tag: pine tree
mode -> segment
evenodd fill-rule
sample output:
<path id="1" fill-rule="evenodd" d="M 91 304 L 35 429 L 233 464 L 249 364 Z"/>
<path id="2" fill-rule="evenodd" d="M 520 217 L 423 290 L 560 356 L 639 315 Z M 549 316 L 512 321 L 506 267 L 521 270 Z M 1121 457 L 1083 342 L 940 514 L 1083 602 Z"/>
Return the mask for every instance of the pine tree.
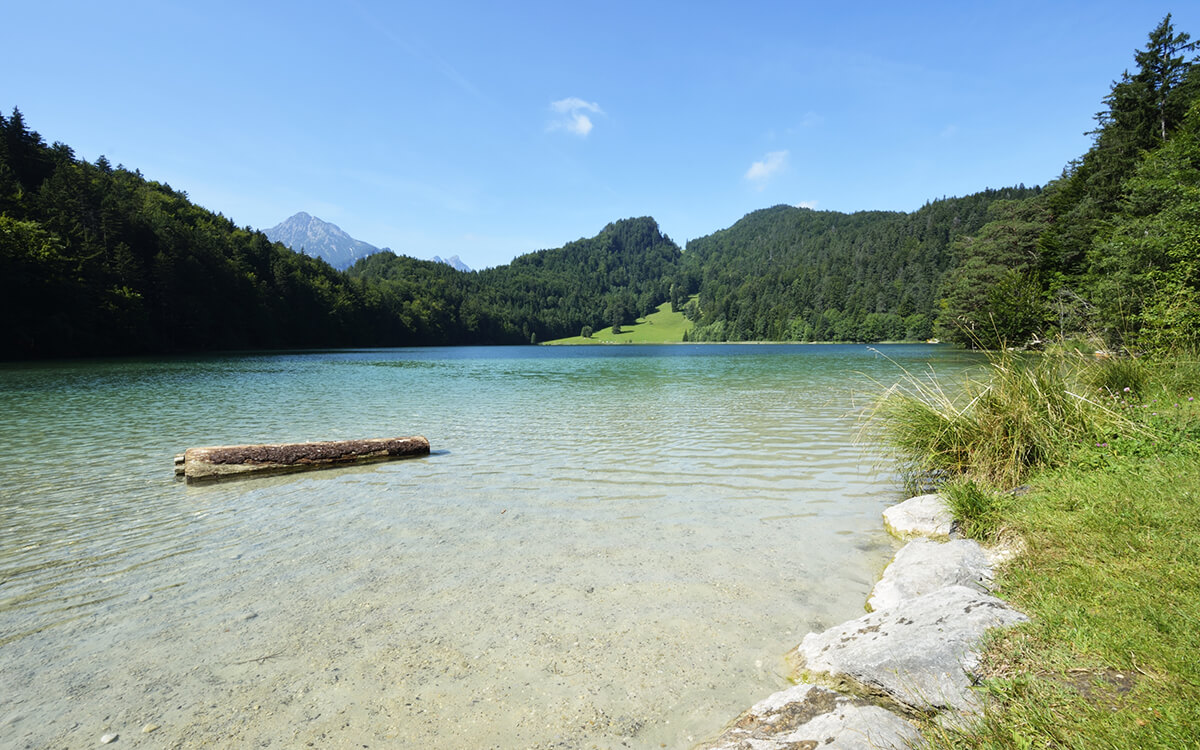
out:
<path id="1" fill-rule="evenodd" d="M 1151 32 L 1146 50 L 1137 52 L 1135 58 L 1140 68 L 1134 79 L 1154 115 L 1156 135 L 1163 141 L 1167 139 L 1169 130 L 1173 130 L 1181 121 L 1187 109 L 1187 92 L 1179 89 L 1187 80 L 1190 67 L 1195 58 L 1186 61 L 1184 53 L 1195 51 L 1197 44 L 1190 41 L 1190 35 L 1186 33 L 1175 34 L 1171 21 L 1171 15 L 1167 14 L 1157 28 Z"/>

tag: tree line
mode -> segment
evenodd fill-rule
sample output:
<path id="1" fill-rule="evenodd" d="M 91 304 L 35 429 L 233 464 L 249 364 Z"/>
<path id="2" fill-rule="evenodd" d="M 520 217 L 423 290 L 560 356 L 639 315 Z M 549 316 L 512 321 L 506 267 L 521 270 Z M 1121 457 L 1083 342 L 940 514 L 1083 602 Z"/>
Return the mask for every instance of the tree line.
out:
<path id="1" fill-rule="evenodd" d="M 83 161 L 62 143 L 47 145 L 18 109 L 0 119 L 0 313 L 10 325 L 4 359 L 267 348 L 530 343 L 621 325 L 667 301 L 694 321 L 692 340 L 876 341 L 938 337 L 970 346 L 994 348 L 1057 334 L 1093 333 L 1109 346 L 1148 349 L 1200 344 L 1200 67 L 1189 35 L 1176 32 L 1168 14 L 1104 98 L 1091 148 L 1045 188 L 1018 186 L 929 202 L 918 211 L 844 213 L 780 206 L 753 212 L 730 227 L 679 247 L 648 217 L 615 221 L 590 238 L 520 256 L 504 266 L 468 274 L 438 263 L 380 252 L 343 271 L 270 241 L 262 233 L 190 203 L 186 194 L 107 160 Z"/>
<path id="2" fill-rule="evenodd" d="M 952 243 L 982 228 L 992 203 L 1038 195 L 1039 189 L 1020 186 L 931 202 L 914 213 L 882 212 L 845 213 L 778 206 L 749 214 L 730 228 L 689 243 L 682 266 L 682 282 L 698 287 L 699 301 L 688 313 L 697 323 L 690 338 L 703 341 L 781 340 L 788 341 L 864 341 L 929 339 L 933 334 L 941 278 L 953 265 Z"/>
<path id="3" fill-rule="evenodd" d="M 942 281 L 936 321 L 943 336 L 967 345 L 994 348 L 1045 336 L 1088 334 L 1112 348 L 1149 350 L 1200 345 L 1200 278 L 1196 261 L 1200 256 L 1200 69 L 1190 35 L 1176 32 L 1168 14 L 1149 35 L 1146 47 L 1134 53 L 1134 72 L 1125 71 L 1104 99 L 1090 149 L 1037 195 L 991 205 L 987 223 L 978 232 L 958 238 L 953 245 L 954 265 Z"/>
<path id="4" fill-rule="evenodd" d="M 1134 52 L 1135 70 L 1124 72 L 1103 99 L 1091 148 L 1045 188 L 1019 186 L 933 202 L 910 214 L 869 212 L 845 214 L 779 206 L 750 214 L 731 227 L 688 244 L 679 279 L 699 290 L 699 300 L 685 311 L 695 322 L 694 340 L 809 340 L 867 341 L 937 337 L 971 347 L 994 348 L 1024 344 L 1049 337 L 1086 335 L 1109 347 L 1141 350 L 1200 345 L 1200 71 L 1190 35 L 1176 32 L 1168 14 L 1150 34 L 1145 48 Z"/>
<path id="5" fill-rule="evenodd" d="M 346 272 L 268 240 L 263 233 L 190 203 L 186 194 L 100 157 L 94 164 L 77 158 L 66 144 L 47 145 L 16 108 L 8 118 L 0 114 L 0 309 L 11 335 L 0 356 L 6 359 L 277 348 L 522 343 L 577 334 L 582 325 L 649 313 L 666 293 L 664 282 L 678 262 L 680 250 L 649 217 L 613 222 L 593 238 L 519 257 L 505 267 L 464 274 L 440 263 L 382 253 L 365 258 Z"/>

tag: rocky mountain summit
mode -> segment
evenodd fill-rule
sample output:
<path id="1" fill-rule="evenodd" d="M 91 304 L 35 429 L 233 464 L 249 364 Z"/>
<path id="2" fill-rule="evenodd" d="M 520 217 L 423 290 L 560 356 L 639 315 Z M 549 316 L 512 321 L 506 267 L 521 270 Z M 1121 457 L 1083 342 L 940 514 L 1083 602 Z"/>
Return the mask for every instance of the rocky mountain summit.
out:
<path id="1" fill-rule="evenodd" d="M 354 238 L 336 225 L 302 211 L 295 214 L 279 224 L 263 231 L 272 242 L 280 242 L 296 252 L 302 252 L 312 257 L 321 258 L 338 270 L 345 270 L 362 258 L 380 252 L 392 252 L 390 248 L 380 248 Z M 456 254 L 445 259 L 435 255 L 432 260 L 452 267 L 459 271 L 468 272 L 472 270 Z"/>
<path id="2" fill-rule="evenodd" d="M 324 221 L 305 212 L 299 212 L 279 224 L 264 231 L 269 240 L 281 243 L 298 252 L 322 259 L 338 270 L 345 270 L 361 258 L 388 249 L 376 247 L 352 237 L 336 225 Z"/>

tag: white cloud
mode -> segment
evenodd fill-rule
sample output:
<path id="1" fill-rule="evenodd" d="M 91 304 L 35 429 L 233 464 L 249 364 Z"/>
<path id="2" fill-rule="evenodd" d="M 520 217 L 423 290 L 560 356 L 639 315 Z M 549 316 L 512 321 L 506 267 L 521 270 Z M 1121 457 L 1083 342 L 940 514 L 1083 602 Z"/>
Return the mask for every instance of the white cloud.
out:
<path id="1" fill-rule="evenodd" d="M 581 136 L 586 136 L 592 130 L 593 126 L 591 120 L 588 116 L 574 112 L 570 120 L 566 125 L 566 129 L 571 132 Z"/>
<path id="2" fill-rule="evenodd" d="M 794 205 L 797 208 L 802 208 L 814 210 L 817 209 L 818 201 L 813 200 L 809 201 L 802 201 Z"/>
<path id="3" fill-rule="evenodd" d="M 786 167 L 789 151 L 784 150 L 767 153 L 763 160 L 754 162 L 744 175 L 745 179 L 757 184 L 761 190 L 768 179 Z"/>
<path id="4" fill-rule="evenodd" d="M 588 102 L 577 97 L 569 97 L 551 103 L 550 109 L 561 116 L 548 126 L 548 130 L 557 130 L 562 129 L 585 138 L 595 126 L 587 113 L 605 114 L 596 102 Z"/>

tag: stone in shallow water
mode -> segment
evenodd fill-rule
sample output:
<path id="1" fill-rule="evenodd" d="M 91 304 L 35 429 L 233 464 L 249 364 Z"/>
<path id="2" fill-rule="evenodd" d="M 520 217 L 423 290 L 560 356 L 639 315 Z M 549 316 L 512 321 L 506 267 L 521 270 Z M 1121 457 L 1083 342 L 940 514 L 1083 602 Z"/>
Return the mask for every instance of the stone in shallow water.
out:
<path id="1" fill-rule="evenodd" d="M 993 576 L 992 566 L 984 549 L 976 541 L 961 539 L 940 543 L 922 539 L 910 541 L 899 551 L 872 591 L 868 604 L 869 610 L 878 611 L 952 585 L 963 585 L 985 594 Z"/>
<path id="2" fill-rule="evenodd" d="M 885 525 L 890 532 L 901 538 L 918 536 L 939 539 L 949 538 L 952 533 L 954 520 L 943 498 L 937 494 L 927 494 L 911 498 L 886 509 L 883 514 Z"/>
<path id="3" fill-rule="evenodd" d="M 700 746 L 699 750 L 788 750 L 820 748 L 824 750 L 899 750 L 908 748 L 921 738 L 915 728 L 895 714 L 859 699 L 849 697 L 815 685 L 799 684 L 774 694 L 743 713 L 717 740 Z"/>
<path id="4" fill-rule="evenodd" d="M 850 692 L 893 702 L 902 710 L 920 713 L 950 709 L 965 714 L 975 714 L 979 708 L 978 698 L 971 690 L 972 672 L 979 664 L 979 645 L 987 629 L 1017 624 L 1029 619 L 1004 602 L 965 586 L 951 586 L 828 629 L 822 633 L 810 633 L 790 655 L 801 676 L 844 687 Z"/>

